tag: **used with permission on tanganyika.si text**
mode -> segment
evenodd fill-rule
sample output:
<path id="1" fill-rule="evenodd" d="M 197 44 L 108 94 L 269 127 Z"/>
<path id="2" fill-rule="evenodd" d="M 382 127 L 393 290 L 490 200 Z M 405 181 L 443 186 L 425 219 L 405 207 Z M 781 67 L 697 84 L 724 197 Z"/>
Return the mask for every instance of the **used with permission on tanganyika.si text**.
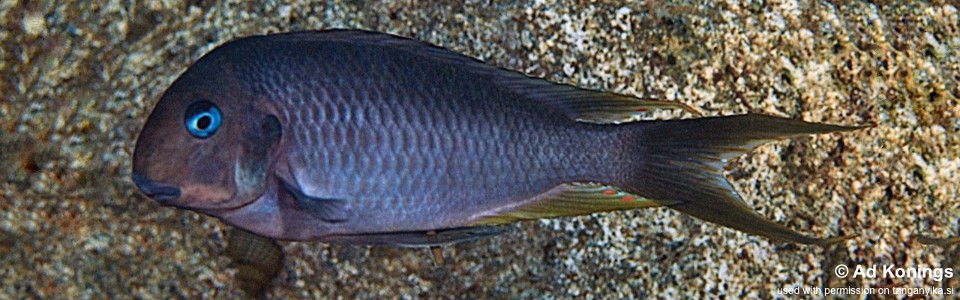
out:
<path id="1" fill-rule="evenodd" d="M 784 295 L 879 295 L 916 296 L 941 295 L 955 295 L 956 291 L 952 288 L 934 287 L 840 287 L 832 288 L 810 287 L 798 287 L 778 288 L 777 294 Z"/>
<path id="2" fill-rule="evenodd" d="M 834 266 L 834 275 L 840 278 L 848 277 L 870 279 L 912 279 L 931 280 L 938 283 L 955 276 L 955 272 L 952 268 L 930 267 L 899 267 L 895 265 L 858 265 L 851 267 L 842 264 Z M 816 287 L 804 287 L 796 286 L 778 288 L 777 293 L 783 295 L 894 295 L 902 296 L 949 295 L 956 295 L 957 290 L 952 287 L 924 286 L 914 287 L 834 287 L 830 288 Z"/>

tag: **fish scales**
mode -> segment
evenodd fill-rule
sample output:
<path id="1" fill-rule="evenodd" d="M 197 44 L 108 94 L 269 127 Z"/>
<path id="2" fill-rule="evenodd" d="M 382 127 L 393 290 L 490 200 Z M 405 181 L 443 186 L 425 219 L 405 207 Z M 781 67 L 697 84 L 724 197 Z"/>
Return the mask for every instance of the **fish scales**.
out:
<path id="1" fill-rule="evenodd" d="M 375 48 L 320 46 L 316 49 L 293 45 L 295 54 L 286 54 L 283 49 L 271 49 L 266 52 L 290 56 L 268 72 L 286 72 L 305 75 L 295 80 L 315 83 L 296 88 L 297 83 L 284 82 L 250 86 L 256 94 L 277 95 L 275 101 L 282 102 L 285 113 L 295 117 L 280 121 L 289 132 L 300 138 L 285 146 L 287 158 L 301 188 L 309 194 L 353 200 L 363 219 L 389 214 L 398 215 L 397 220 L 379 225 L 396 230 L 415 230 L 450 224 L 451 220 L 466 220 L 470 215 L 451 216 L 450 220 L 435 218 L 447 209 L 469 213 L 500 204 L 492 201 L 513 201 L 534 196 L 565 182 L 605 179 L 602 175 L 612 173 L 599 162 L 607 160 L 604 151 L 595 151 L 597 145 L 615 146 L 605 132 L 584 130 L 591 125 L 577 123 L 556 114 L 545 113 L 542 108 L 531 105 L 529 100 L 505 93 L 492 83 L 485 90 L 472 83 L 479 78 L 467 78 L 437 66 L 435 61 L 417 61 L 426 68 L 408 68 L 407 53 L 383 53 Z M 381 65 L 380 72 L 372 73 L 352 65 L 311 63 L 326 58 L 310 55 L 316 51 L 338 57 L 338 61 Z M 289 94 L 283 89 L 256 90 L 260 87 L 293 87 Z M 327 79 L 363 77 L 362 82 Z M 315 122 L 315 115 L 324 115 L 324 122 Z M 290 77 L 266 75 L 274 80 Z M 375 118 L 360 118 L 365 115 L 379 116 Z M 319 157 L 313 153 L 331 153 Z M 594 153 L 596 157 L 584 157 L 588 153 Z M 377 98 L 363 97 L 375 93 Z M 398 166 L 387 162 L 402 162 Z M 374 91 L 368 94 L 357 90 Z M 369 57 L 380 57 L 375 62 Z"/>
<path id="2" fill-rule="evenodd" d="M 197 61 L 165 92 L 144 125 L 134 152 L 132 179 L 141 191 L 161 203 L 206 213 L 259 235 L 280 239 L 409 246 L 442 244 L 496 234 L 489 226 L 519 221 L 659 206 L 666 206 L 707 221 L 778 240 L 809 244 L 829 244 L 841 240 L 808 237 L 760 216 L 742 201 L 721 173 L 725 161 L 775 139 L 863 128 L 821 124 L 754 114 L 664 121 L 638 121 L 638 112 L 667 108 L 689 109 L 681 104 L 647 100 L 553 83 L 489 65 L 442 48 L 387 34 L 354 30 L 331 30 L 247 37 L 224 44 Z"/>

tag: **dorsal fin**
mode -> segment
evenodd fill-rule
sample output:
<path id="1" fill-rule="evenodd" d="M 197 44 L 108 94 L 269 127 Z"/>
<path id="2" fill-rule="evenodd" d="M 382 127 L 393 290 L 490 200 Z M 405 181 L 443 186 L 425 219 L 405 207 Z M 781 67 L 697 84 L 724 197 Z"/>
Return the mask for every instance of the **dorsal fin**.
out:
<path id="1" fill-rule="evenodd" d="M 511 206 L 497 208 L 475 217 L 470 226 L 505 224 L 517 221 L 583 215 L 601 212 L 635 209 L 667 205 L 672 203 L 657 202 L 623 191 L 617 187 L 594 183 L 570 183 L 558 186 L 538 196 Z"/>
<path id="2" fill-rule="evenodd" d="M 679 102 L 645 99 L 613 93 L 584 89 L 569 85 L 553 83 L 539 78 L 528 77 L 518 73 L 513 73 L 509 75 L 519 75 L 525 78 L 513 78 L 516 76 L 498 76 L 494 77 L 502 84 L 508 87 L 514 92 L 560 110 L 570 118 L 580 122 L 600 124 L 620 124 L 640 120 L 643 115 L 662 109 L 680 109 L 696 116 L 700 116 L 700 113 L 691 107 Z"/>
<path id="3" fill-rule="evenodd" d="M 431 44 L 400 36 L 370 31 L 336 29 L 338 30 L 297 32 L 280 35 L 282 40 L 341 42 L 357 44 L 368 44 L 406 52 L 411 56 L 421 57 L 423 61 L 433 61 L 446 64 L 457 65 L 458 72 L 468 73 L 474 77 L 490 80 L 525 98 L 543 103 L 562 112 L 572 119 L 582 122 L 602 124 L 617 124 L 639 120 L 642 114 L 662 109 L 681 109 L 696 116 L 701 115 L 694 108 L 678 102 L 646 99 L 606 92 L 585 89 L 565 84 L 558 84 L 539 78 L 531 77 L 519 72 L 494 66 L 474 58 L 457 53 Z"/>

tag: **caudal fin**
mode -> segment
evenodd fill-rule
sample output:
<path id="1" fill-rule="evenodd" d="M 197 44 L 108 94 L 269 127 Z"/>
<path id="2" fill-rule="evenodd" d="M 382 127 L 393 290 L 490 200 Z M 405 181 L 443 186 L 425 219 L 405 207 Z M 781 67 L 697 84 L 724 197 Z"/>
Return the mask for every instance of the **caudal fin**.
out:
<path id="1" fill-rule="evenodd" d="M 742 200 L 722 174 L 722 168 L 727 160 L 747 152 L 757 146 L 773 140 L 804 135 L 855 130 L 861 128 L 812 123 L 789 119 L 753 114 L 746 115 L 665 121 L 643 124 L 636 142 L 639 147 L 637 173 L 630 187 L 638 194 L 700 219 L 772 239 L 797 243 L 826 245 L 841 241 L 845 238 L 817 238 L 804 235 L 766 219 L 757 213 Z"/>

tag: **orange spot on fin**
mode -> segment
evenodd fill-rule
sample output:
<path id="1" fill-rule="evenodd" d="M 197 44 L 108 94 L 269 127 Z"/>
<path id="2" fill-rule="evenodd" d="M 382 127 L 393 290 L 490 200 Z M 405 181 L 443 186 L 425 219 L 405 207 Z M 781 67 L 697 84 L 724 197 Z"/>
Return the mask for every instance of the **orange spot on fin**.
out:
<path id="1" fill-rule="evenodd" d="M 602 194 L 607 195 L 614 195 L 616 192 L 612 190 L 604 190 L 602 193 Z"/>
<path id="2" fill-rule="evenodd" d="M 632 196 L 628 195 L 621 197 L 621 201 L 630 202 L 636 200 L 636 198 Z"/>

